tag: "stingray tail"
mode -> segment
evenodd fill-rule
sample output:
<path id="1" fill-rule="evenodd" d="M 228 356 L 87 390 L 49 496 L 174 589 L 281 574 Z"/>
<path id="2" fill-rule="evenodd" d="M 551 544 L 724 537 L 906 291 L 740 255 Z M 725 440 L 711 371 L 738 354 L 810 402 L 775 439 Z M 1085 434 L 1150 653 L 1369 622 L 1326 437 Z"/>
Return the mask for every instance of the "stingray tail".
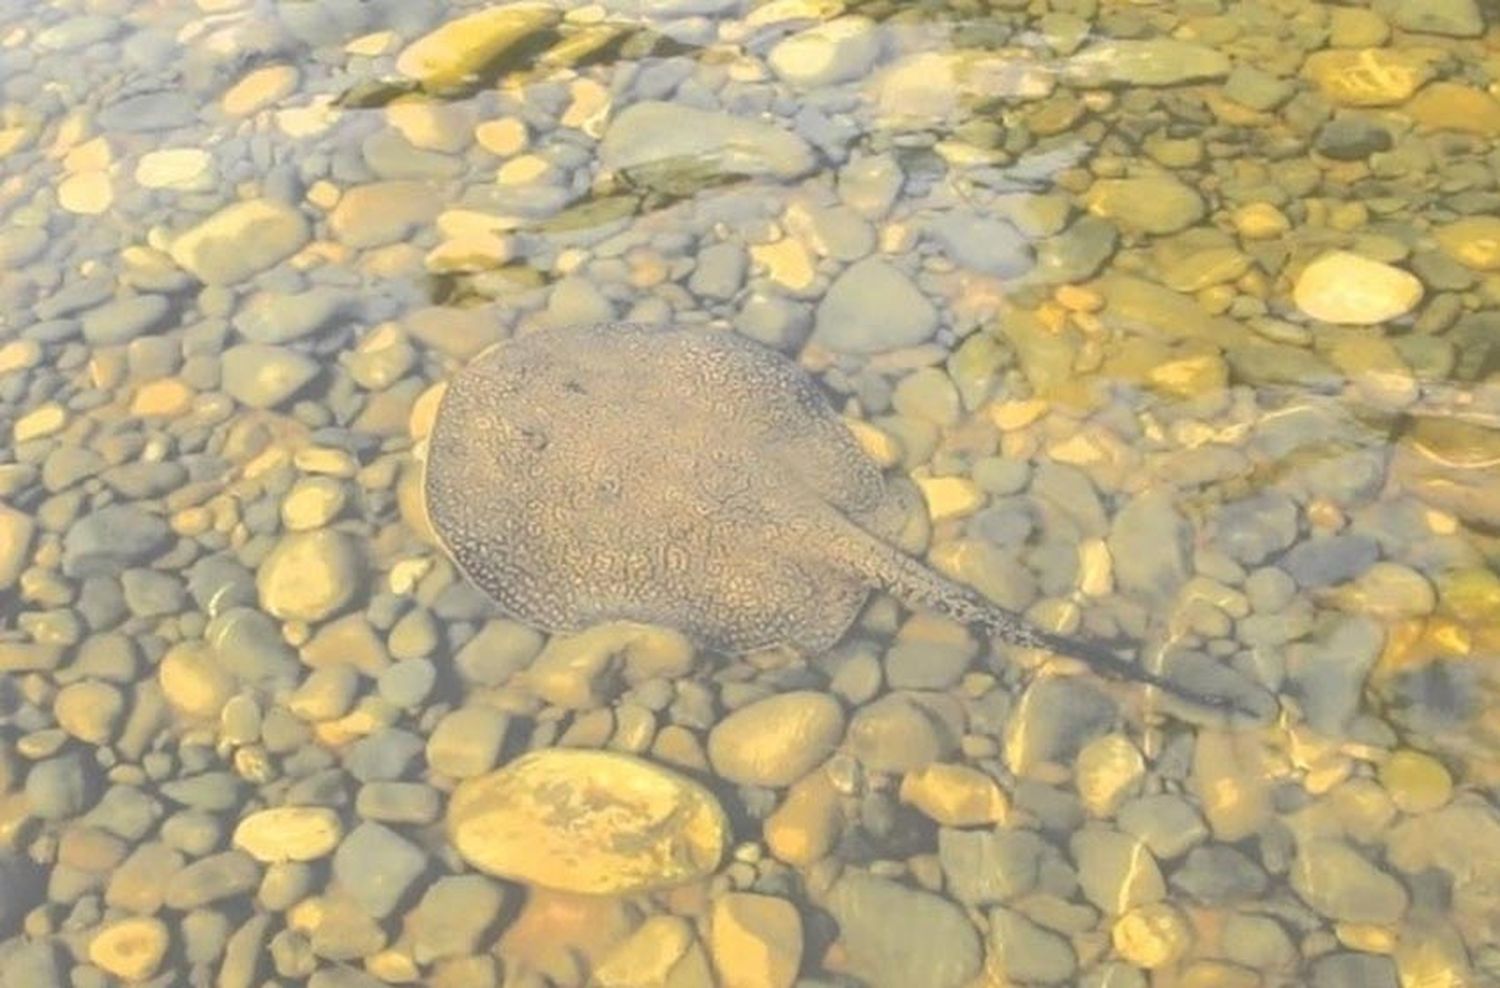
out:
<path id="1" fill-rule="evenodd" d="M 1113 679 L 1146 684 L 1195 704 L 1220 709 L 1234 709 L 1231 700 L 1195 692 L 1116 654 L 1105 645 L 1044 631 L 1021 616 L 990 601 L 974 589 L 944 577 L 912 557 L 866 534 L 866 538 L 878 547 L 878 552 L 863 551 L 865 575 L 909 606 L 932 610 L 966 625 L 980 628 L 990 635 L 1014 646 L 1046 650 L 1082 662 L 1098 674 Z"/>

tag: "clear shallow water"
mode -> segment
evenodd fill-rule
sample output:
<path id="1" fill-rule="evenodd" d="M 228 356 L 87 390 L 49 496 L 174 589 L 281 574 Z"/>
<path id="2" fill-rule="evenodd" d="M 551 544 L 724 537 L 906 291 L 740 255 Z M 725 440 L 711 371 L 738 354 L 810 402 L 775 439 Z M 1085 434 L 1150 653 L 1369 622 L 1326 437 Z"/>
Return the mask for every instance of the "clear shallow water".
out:
<path id="1" fill-rule="evenodd" d="M 0 9 L 0 415 L 8 435 L 0 470 L 0 844 L 0 981 L 12 983 L 580 985 L 1483 985 L 1497 983 L 1495 652 L 1500 632 L 1497 328 L 1494 52 L 1482 9 L 1462 0 L 1422 4 L 745 4 L 667 0 L 575 7 L 320 3 L 7 5 Z M 1223 723 L 879 599 L 828 654 L 717 657 L 665 631 L 608 627 L 556 640 L 496 615 L 432 545 L 420 507 L 418 461 L 443 380 L 467 358 L 511 334 L 616 318 L 736 331 L 800 359 L 895 481 L 920 490 L 904 547 L 1049 628 L 1143 642 L 1138 660 L 1171 676 L 1275 694 L 1277 714 Z M 607 748 L 645 761 L 521 762 L 521 752 Z"/>

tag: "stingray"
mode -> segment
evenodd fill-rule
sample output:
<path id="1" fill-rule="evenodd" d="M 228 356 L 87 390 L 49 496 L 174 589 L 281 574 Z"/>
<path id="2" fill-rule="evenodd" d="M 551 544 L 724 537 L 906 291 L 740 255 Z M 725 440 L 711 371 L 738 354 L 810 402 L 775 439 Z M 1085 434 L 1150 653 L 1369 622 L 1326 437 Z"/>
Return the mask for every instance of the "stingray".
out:
<path id="1" fill-rule="evenodd" d="M 817 654 L 843 638 L 874 589 L 885 590 L 910 607 L 930 609 L 1012 644 L 1073 657 L 1109 677 L 1144 682 L 1199 704 L 1223 707 L 1222 699 L 1192 692 L 1121 657 L 1102 644 L 1047 632 L 923 564 L 893 544 L 911 500 L 867 455 L 812 378 L 784 355 L 729 332 L 615 323 L 524 334 L 484 350 L 449 381 L 429 437 L 423 485 L 428 517 L 439 541 L 463 574 L 515 618 L 546 631 L 575 631 L 604 621 L 623 620 L 675 627 L 703 646 L 733 654 L 781 644 Z"/>

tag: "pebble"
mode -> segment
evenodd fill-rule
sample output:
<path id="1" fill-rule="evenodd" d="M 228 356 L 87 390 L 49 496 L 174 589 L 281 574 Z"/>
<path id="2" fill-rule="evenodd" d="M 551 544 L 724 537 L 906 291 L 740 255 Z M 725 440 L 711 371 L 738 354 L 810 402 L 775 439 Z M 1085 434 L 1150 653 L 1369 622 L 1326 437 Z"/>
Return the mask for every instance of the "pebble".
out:
<path id="1" fill-rule="evenodd" d="M 1337 106 L 1350 107 L 1379 107 L 1406 103 L 1433 75 L 1434 69 L 1426 58 L 1407 50 L 1369 47 L 1358 49 L 1337 49 L 1315 52 L 1304 63 L 1303 74 L 1315 83 L 1324 97 Z"/>
<path id="2" fill-rule="evenodd" d="M 339 884 L 369 916 L 381 920 L 392 914 L 415 886 L 427 869 L 427 855 L 422 849 L 382 824 L 366 821 L 361 823 L 345 836 L 334 853 L 332 872 Z"/>
<path id="3" fill-rule="evenodd" d="M 174 874 L 166 885 L 164 905 L 173 910 L 187 911 L 248 893 L 255 889 L 261 879 L 261 871 L 254 860 L 242 852 L 232 850 L 213 854 L 193 862 Z"/>
<path id="4" fill-rule="evenodd" d="M 1379 771 L 1380 783 L 1390 795 L 1397 808 L 1406 813 L 1413 814 L 1430 813 L 1447 804 L 1453 794 L 1453 779 L 1445 766 L 1437 759 L 1425 753 L 1409 750 L 1399 750 L 1391 754 L 1381 765 Z"/>
<path id="5" fill-rule="evenodd" d="M 927 225 L 927 231 L 949 257 L 962 266 L 1000 278 L 1015 278 L 1026 274 L 1034 265 L 1034 253 L 1026 238 L 1008 223 L 965 211 L 949 211 L 933 218 Z"/>
<path id="6" fill-rule="evenodd" d="M 174 709 L 191 718 L 204 719 L 216 717 L 232 695 L 235 685 L 233 677 L 217 663 L 208 649 L 201 642 L 185 642 L 172 646 L 161 659 L 157 667 L 157 678 L 165 699 Z"/>
<path id="7" fill-rule="evenodd" d="M 920 769 L 943 758 L 952 749 L 952 742 L 926 710 L 903 694 L 893 692 L 859 709 L 851 720 L 845 741 L 848 750 L 867 768 L 875 772 L 903 773 Z"/>
<path id="8" fill-rule="evenodd" d="M 85 680 L 62 687 L 54 702 L 54 714 L 60 727 L 73 737 L 87 744 L 103 746 L 113 742 L 126 712 L 126 699 L 118 688 L 108 683 L 91 680 Z"/>
<path id="9" fill-rule="evenodd" d="M 982 830 L 942 828 L 937 836 L 939 861 L 951 894 L 968 906 L 980 906 L 1010 901 L 1031 891 L 1037 884 L 1048 846 L 1033 831 L 1002 828 Z"/>
<path id="10" fill-rule="evenodd" d="M 1399 881 L 1381 871 L 1364 856 L 1343 841 L 1331 838 L 1316 838 L 1306 842 L 1299 849 L 1290 874 L 1290 884 L 1299 896 L 1321 915 L 1338 922 L 1393 925 L 1399 922 L 1408 909 L 1409 899 L 1407 891 Z"/>
<path id="11" fill-rule="evenodd" d="M 1113 560 L 1116 581 L 1123 591 L 1160 602 L 1169 601 L 1190 576 L 1190 553 L 1191 529 L 1176 507 L 1170 494 L 1164 491 L 1154 491 L 1137 496 L 1125 504 L 1114 516 L 1106 542 Z"/>
<path id="12" fill-rule="evenodd" d="M 5 592 L 14 587 L 30 559 L 36 525 L 29 516 L 6 505 L 0 503 L 0 592 Z"/>
<path id="13" fill-rule="evenodd" d="M 115 576 L 128 568 L 150 562 L 171 543 L 171 532 L 166 522 L 158 516 L 131 505 L 111 505 L 86 515 L 68 529 L 63 539 L 62 567 L 64 574 L 75 579 L 93 576 Z"/>
<path id="14" fill-rule="evenodd" d="M 363 589 L 365 565 L 359 548 L 349 536 L 337 531 L 320 529 L 288 534 L 281 539 L 258 569 L 256 583 L 260 604 L 270 614 L 283 620 L 320 621 L 339 613 L 351 604 Z"/>
<path id="15" fill-rule="evenodd" d="M 232 117 L 242 117 L 249 116 L 268 108 L 283 100 L 295 90 L 300 78 L 298 70 L 290 65 L 269 65 L 251 71 L 228 89 L 220 99 L 220 107 L 224 113 Z"/>
<path id="16" fill-rule="evenodd" d="M 708 734 L 707 752 L 715 773 L 737 784 L 778 788 L 790 785 L 821 763 L 844 737 L 844 714 L 838 702 L 827 694 L 808 691 L 799 691 L 773 696 L 738 709 L 719 721 Z"/>
<path id="17" fill-rule="evenodd" d="M 406 920 L 406 929 L 412 940 L 412 959 L 422 966 L 449 958 L 457 958 L 482 953 L 485 948 L 485 936 L 513 899 L 506 888 L 486 876 L 468 874 L 443 876 L 429 886 Z"/>
<path id="18" fill-rule="evenodd" d="M 77 753 L 69 753 L 40 760 L 33 765 L 25 777 L 24 792 L 31 813 L 43 820 L 58 821 L 73 817 L 85 810 L 96 794 L 94 774 Z"/>
<path id="19" fill-rule="evenodd" d="M 209 153 L 199 148 L 165 148 L 145 153 L 137 163 L 134 176 L 136 182 L 145 188 L 193 191 L 203 191 L 211 185 L 213 161 Z"/>
<path id="20" fill-rule="evenodd" d="M 254 294 L 234 315 L 233 324 L 236 331 L 250 342 L 277 345 L 289 343 L 316 335 L 346 311 L 352 305 L 349 296 L 342 290 L 330 288 L 313 288 L 306 291 L 289 293 L 265 292 Z"/>
<path id="21" fill-rule="evenodd" d="M 1166 893 L 1165 881 L 1154 857 L 1142 842 L 1126 833 L 1096 825 L 1088 825 L 1071 836 L 1070 847 L 1084 894 L 1095 906 L 1111 915 L 1118 915 L 1138 906 L 1162 901 Z"/>
<path id="22" fill-rule="evenodd" d="M 91 170 L 70 175 L 61 181 L 57 189 L 58 204 L 67 212 L 87 216 L 97 216 L 109 211 L 114 203 L 114 189 L 109 175 L 101 170 Z"/>
<path id="23" fill-rule="evenodd" d="M 851 871 L 843 876 L 829 894 L 827 908 L 838 924 L 838 935 L 851 971 L 872 988 L 906 988 L 918 984 L 932 988 L 962 988 L 980 973 L 982 952 L 977 932 L 959 907 L 942 897 L 869 874 Z"/>
<path id="24" fill-rule="evenodd" d="M 275 265 L 303 247 L 312 235 L 306 217 L 293 207 L 272 199 L 250 199 L 234 203 L 209 216 L 174 239 L 168 249 L 172 260 L 202 281 L 211 285 L 231 284 L 242 281 Z"/>
<path id="25" fill-rule="evenodd" d="M 1461 38 L 1479 37 L 1485 31 L 1485 20 L 1476 0 L 1433 0 L 1416 7 L 1393 0 L 1376 0 L 1373 6 L 1375 11 L 1389 18 L 1394 25 L 1406 31 Z"/>
<path id="26" fill-rule="evenodd" d="M 252 408 L 274 408 L 288 401 L 310 384 L 320 373 L 319 364 L 309 356 L 287 348 L 254 343 L 235 345 L 224 351 L 221 358 L 221 381 L 224 391 L 237 401 Z"/>
<path id="27" fill-rule="evenodd" d="M 793 35 L 777 43 L 767 55 L 767 63 L 776 74 L 790 84 L 810 88 L 833 86 L 863 77 L 879 55 L 882 43 L 874 22 L 860 15 L 836 18 Z"/>
<path id="28" fill-rule="evenodd" d="M 797 980 L 803 953 L 803 926 L 800 914 L 791 902 L 774 896 L 739 892 L 731 892 L 715 899 L 710 916 L 709 954 L 725 988 L 790 988 Z"/>
<path id="29" fill-rule="evenodd" d="M 1445 253 L 1467 267 L 1483 271 L 1500 270 L 1500 217 L 1466 217 L 1445 225 L 1434 231 L 1434 237 Z"/>
<path id="30" fill-rule="evenodd" d="M 1151 235 L 1164 235 L 1179 232 L 1201 221 L 1206 214 L 1206 204 L 1196 190 L 1168 175 L 1118 179 L 1102 179 L 1094 183 L 1087 195 L 1087 207 L 1091 213 L 1114 222 L 1126 231 Z"/>
<path id="31" fill-rule="evenodd" d="M 1233 67 L 1228 55 L 1204 44 L 1168 38 L 1156 38 L 1147 40 L 1108 40 L 1089 46 L 1070 58 L 1064 65 L 1063 76 L 1070 83 L 1080 88 L 1119 86 L 1167 87 L 1226 78 Z"/>
<path id="32" fill-rule="evenodd" d="M 171 306 L 167 298 L 159 295 L 141 295 L 111 302 L 85 313 L 81 323 L 84 339 L 96 346 L 102 346 L 126 343 L 160 328 L 170 313 Z"/>
<path id="33" fill-rule="evenodd" d="M 433 728 L 426 747 L 426 758 L 430 769 L 456 779 L 474 778 L 490 771 L 498 764 L 510 722 L 509 717 L 500 711 L 480 706 L 464 706 L 449 713 Z"/>
<path id="34" fill-rule="evenodd" d="M 728 827 L 722 810 L 709 792 L 688 779 L 635 756 L 600 751 L 551 749 L 524 755 L 498 771 L 463 782 L 450 801 L 447 823 L 449 838 L 457 852 L 473 867 L 494 876 L 559 891 L 593 895 L 622 895 L 694 881 L 717 867 L 723 853 Z"/>
<path id="35" fill-rule="evenodd" d="M 994 779 L 977 769 L 962 765 L 937 763 L 906 774 L 901 781 L 899 798 L 942 826 L 951 827 L 969 827 L 1001 822 L 1008 812 L 1008 800 Z"/>
<path id="36" fill-rule="evenodd" d="M 907 275 L 884 260 L 872 258 L 851 264 L 832 284 L 817 307 L 812 341 L 840 353 L 868 354 L 914 346 L 927 340 L 938 328 L 938 311 Z"/>
<path id="37" fill-rule="evenodd" d="M 1373 325 L 1397 319 L 1411 312 L 1425 295 L 1423 285 L 1415 276 L 1395 266 L 1345 251 L 1334 251 L 1322 255 L 1307 266 L 1295 282 L 1294 299 L 1297 309 L 1310 318 L 1332 323 L 1352 325 Z"/>
<path id="38" fill-rule="evenodd" d="M 145 981 L 156 973 L 165 957 L 171 942 L 169 930 L 165 923 L 155 917 L 132 917 L 113 922 L 101 928 L 90 940 L 88 946 L 88 960 L 105 972 L 126 981 Z"/>
<path id="39" fill-rule="evenodd" d="M 800 136 L 779 126 L 744 117 L 665 102 L 643 101 L 626 107 L 610 123 L 599 145 L 600 162 L 607 171 L 618 172 L 667 161 L 707 163 L 724 174 L 792 180 L 812 170 L 817 162 L 812 150 Z"/>
<path id="40" fill-rule="evenodd" d="M 1131 909 L 1116 920 L 1111 930 L 1111 940 L 1117 952 L 1127 961 L 1136 967 L 1151 970 L 1168 967 L 1185 955 L 1192 945 L 1193 935 L 1191 926 L 1180 911 L 1167 903 L 1152 903 Z"/>
<path id="41" fill-rule="evenodd" d="M 1074 950 L 1068 939 L 1034 922 L 1019 912 L 998 907 L 989 913 L 989 930 L 990 956 L 1006 977 L 1018 982 L 1048 984 L 1070 983 L 1075 974 L 1078 963 Z"/>
<path id="42" fill-rule="evenodd" d="M 395 243 L 412 235 L 417 229 L 433 220 L 444 205 L 428 182 L 395 180 L 361 184 L 348 189 L 340 198 L 328 218 L 329 229 L 340 242 L 352 248 L 367 249 Z"/>
<path id="43" fill-rule="evenodd" d="M 472 85 L 482 71 L 513 48 L 557 23 L 561 13 L 550 5 L 519 3 L 485 9 L 446 22 L 406 46 L 397 57 L 396 70 L 435 92 L 444 92 Z"/>
<path id="44" fill-rule="evenodd" d="M 337 813 L 328 808 L 312 806 L 289 806 L 261 810 L 242 818 L 234 830 L 232 841 L 234 846 L 264 864 L 279 864 L 291 861 L 303 862 L 320 859 L 332 853 L 342 840 L 343 828 Z"/>

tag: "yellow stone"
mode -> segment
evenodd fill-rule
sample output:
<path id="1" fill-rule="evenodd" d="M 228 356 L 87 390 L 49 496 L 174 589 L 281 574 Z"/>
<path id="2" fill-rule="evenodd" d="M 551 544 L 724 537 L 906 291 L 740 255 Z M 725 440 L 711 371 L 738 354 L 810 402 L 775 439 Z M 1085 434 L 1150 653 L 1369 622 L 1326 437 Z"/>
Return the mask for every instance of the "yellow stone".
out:
<path id="1" fill-rule="evenodd" d="M 429 251 L 424 260 L 427 270 L 437 274 L 477 272 L 491 270 L 507 263 L 514 255 L 513 243 L 507 238 L 490 233 L 480 233 L 457 237 L 444 241 Z"/>
<path id="2" fill-rule="evenodd" d="M 1095 816 L 1105 818 L 1112 816 L 1123 801 L 1137 791 L 1145 774 L 1144 756 L 1126 736 L 1109 733 L 1091 741 L 1079 752 L 1075 770 L 1075 783 L 1084 807 Z"/>
<path id="3" fill-rule="evenodd" d="M 447 822 L 448 835 L 457 852 L 474 868 L 502 878 L 561 891 L 598 895 L 625 895 L 692 882 L 711 873 L 722 859 L 728 823 L 714 796 L 692 780 L 640 758 L 608 751 L 550 749 L 527 754 L 496 772 L 463 782 L 450 800 Z"/>
<path id="4" fill-rule="evenodd" d="M 958 764 L 934 763 L 904 775 L 898 792 L 901 801 L 911 805 L 941 825 L 956 827 L 977 826 L 1000 822 L 1008 813 L 1008 800 L 994 779 L 980 770 Z"/>
<path id="5" fill-rule="evenodd" d="M 1024 428 L 1040 419 L 1048 411 L 1046 402 L 1036 399 L 998 402 L 988 406 L 987 411 L 992 422 L 1001 432 L 1011 432 Z"/>
<path id="6" fill-rule="evenodd" d="M 1117 952 L 1129 963 L 1136 967 L 1152 970 L 1168 966 L 1183 956 L 1192 944 L 1192 931 L 1185 917 L 1174 907 L 1165 903 L 1153 903 L 1136 907 L 1122 915 L 1115 923 L 1111 931 L 1112 941 Z"/>
<path id="7" fill-rule="evenodd" d="M 355 476 L 359 469 L 359 463 L 348 451 L 332 447 L 313 446 L 306 446 L 297 450 L 293 457 L 293 463 L 301 470 L 308 473 L 348 478 Z"/>
<path id="8" fill-rule="evenodd" d="M 1421 281 L 1413 274 L 1388 264 L 1345 251 L 1332 251 L 1322 255 L 1305 268 L 1296 282 L 1293 299 L 1299 310 L 1309 317 L 1331 323 L 1355 325 L 1372 325 L 1395 319 L 1412 311 L 1422 299 L 1424 291 Z"/>
<path id="9" fill-rule="evenodd" d="M 552 168 L 546 159 L 536 155 L 524 155 L 515 158 L 502 165 L 497 173 L 496 179 L 499 185 L 513 186 L 530 184 L 543 180 Z"/>
<path id="10" fill-rule="evenodd" d="M 389 51 L 400 38 L 394 31 L 384 30 L 364 35 L 353 40 L 346 44 L 344 49 L 347 54 L 365 57 L 376 57 Z"/>
<path id="11" fill-rule="evenodd" d="M 112 150 L 104 137 L 96 137 L 73 148 L 63 158 L 63 169 L 69 173 L 79 173 L 107 169 L 113 160 Z"/>
<path id="12" fill-rule="evenodd" d="M 1290 221 L 1280 209 L 1269 203 L 1260 202 L 1247 204 L 1235 210 L 1232 217 L 1236 230 L 1244 239 L 1255 240 L 1274 239 L 1285 235 L 1291 228 Z"/>
<path id="13" fill-rule="evenodd" d="M 483 122 L 475 130 L 475 139 L 483 148 L 500 157 L 508 157 L 524 150 L 529 140 L 527 128 L 523 122 L 515 117 Z"/>
<path id="14" fill-rule="evenodd" d="M 1433 756 L 1411 750 L 1395 751 L 1380 767 L 1379 780 L 1397 807 L 1404 812 L 1414 814 L 1430 812 L 1444 806 L 1452 796 L 1453 780 L 1445 766 Z"/>
<path id="15" fill-rule="evenodd" d="M 146 188 L 195 189 L 201 187 L 208 176 L 212 163 L 210 155 L 201 148 L 169 148 L 149 152 L 140 159 L 134 173 L 136 182 Z"/>
<path id="16" fill-rule="evenodd" d="M 136 391 L 130 407 L 131 414 L 142 417 L 167 417 L 180 415 L 191 407 L 195 393 L 189 385 L 177 378 L 165 378 L 144 383 Z"/>
<path id="17" fill-rule="evenodd" d="M 0 375 L 37 366 L 41 361 L 44 354 L 40 343 L 30 339 L 16 339 L 0 345 Z"/>
<path id="18" fill-rule="evenodd" d="M 326 180 L 320 179 L 311 185 L 306 194 L 307 201 L 323 210 L 331 210 L 337 205 L 342 193 L 338 186 Z"/>
<path id="19" fill-rule="evenodd" d="M 803 934 L 800 914 L 789 901 L 774 896 L 744 893 L 730 893 L 715 900 L 711 914 L 709 942 L 710 954 L 722 988 L 788 988 L 796 982 L 803 950 Z"/>
<path id="20" fill-rule="evenodd" d="M 805 291 L 813 285 L 817 272 L 814 260 L 810 252 L 800 241 L 790 238 L 784 238 L 769 244 L 759 244 L 751 246 L 750 253 L 755 263 L 763 268 L 772 281 L 790 291 L 797 292 Z"/>
<path id="21" fill-rule="evenodd" d="M 234 117 L 243 117 L 253 114 L 282 100 L 293 92 L 299 81 L 298 69 L 289 65 L 272 65 L 253 70 L 229 89 L 221 99 L 221 108 L 227 114 Z"/>
<path id="22" fill-rule="evenodd" d="M 233 845 L 262 863 L 271 864 L 314 861 L 331 854 L 342 838 L 343 830 L 338 814 L 330 808 L 314 806 L 286 806 L 266 809 L 251 814 L 240 821 L 233 834 Z"/>
<path id="23" fill-rule="evenodd" d="M 984 504 L 985 496 L 982 490 L 971 480 L 963 476 L 915 478 L 915 481 L 925 500 L 931 520 L 940 522 L 973 514 Z"/>
<path id="24" fill-rule="evenodd" d="M 1500 270 L 1500 217 L 1488 216 L 1474 216 L 1461 219 L 1437 229 L 1434 235 L 1440 247 L 1453 258 L 1468 267 L 1485 271 Z"/>
<path id="25" fill-rule="evenodd" d="M 1259 832 L 1272 816 L 1270 788 L 1271 776 L 1260 737 L 1252 733 L 1232 733 L 1215 730 L 1202 730 L 1195 745 L 1191 787 L 1198 797 L 1205 816 L 1215 836 L 1221 841 L 1234 842 Z"/>
<path id="26" fill-rule="evenodd" d="M 598 137 L 611 103 L 609 90 L 594 79 L 579 78 L 570 85 L 571 102 L 560 120 L 562 126 L 581 130 Z"/>
<path id="27" fill-rule="evenodd" d="M 651 988 L 670 985 L 707 986 L 713 983 L 708 961 L 695 937 L 692 925 L 680 917 L 664 914 L 650 917 L 633 933 L 609 952 L 594 969 L 589 984 L 595 988 Z"/>
<path id="28" fill-rule="evenodd" d="M 1054 300 L 1065 309 L 1072 312 L 1096 312 L 1104 307 L 1104 299 L 1101 293 L 1092 288 L 1076 285 L 1061 285 L 1054 293 Z"/>
<path id="29" fill-rule="evenodd" d="M 0 127 L 0 160 L 22 148 L 34 133 L 31 129 L 23 126 Z"/>
<path id="30" fill-rule="evenodd" d="M 58 201 L 60 206 L 69 212 L 81 215 L 98 215 L 107 211 L 113 203 L 113 187 L 109 177 L 104 171 L 87 171 L 68 176 L 58 186 Z"/>
<path id="31" fill-rule="evenodd" d="M 36 408 L 15 421 L 12 428 L 14 442 L 21 443 L 52 435 L 60 431 L 68 421 L 67 411 L 61 404 L 50 402 Z"/>
<path id="32" fill-rule="evenodd" d="M 1148 372 L 1149 382 L 1159 390 L 1184 397 L 1193 397 L 1222 390 L 1227 387 L 1229 370 L 1226 361 L 1216 352 L 1174 358 L 1154 365 Z"/>
<path id="33" fill-rule="evenodd" d="M 472 137 L 469 114 L 463 104 L 437 103 L 419 100 L 392 103 L 384 110 L 387 122 L 415 147 L 449 153 L 455 153 L 465 148 Z"/>
<path id="34" fill-rule="evenodd" d="M 1362 952 L 1388 955 L 1394 951 L 1397 943 L 1397 933 L 1390 928 L 1372 924 L 1342 922 L 1335 925 L 1335 934 L 1341 944 L 1353 950 Z"/>
<path id="35" fill-rule="evenodd" d="M 1500 102 L 1484 91 L 1452 82 L 1438 81 L 1425 87 L 1402 108 L 1421 127 L 1437 130 L 1451 130 L 1483 136 L 1500 136 Z"/>
<path id="36" fill-rule="evenodd" d="M 1079 590 L 1086 595 L 1097 597 L 1106 596 L 1114 591 L 1112 555 L 1104 539 L 1092 538 L 1083 540 L 1079 545 Z"/>
<path id="37" fill-rule="evenodd" d="M 88 956 L 91 963 L 107 973 L 126 981 L 142 981 L 154 976 L 170 945 L 170 936 L 167 926 L 160 920 L 153 917 L 132 917 L 106 925 L 89 941 Z"/>
<path id="38" fill-rule="evenodd" d="M 449 21 L 406 47 L 397 58 L 396 70 L 430 89 L 445 90 L 463 86 L 473 81 L 478 74 L 512 47 L 538 32 L 553 27 L 561 17 L 559 11 L 548 5 L 521 3 L 495 6 Z"/>
<path id="39" fill-rule="evenodd" d="M 409 435 L 415 441 L 421 441 L 430 434 L 442 397 L 446 390 L 446 382 L 440 381 L 428 387 L 413 404 L 408 422 Z"/>
<path id="40" fill-rule="evenodd" d="M 826 772 L 820 770 L 793 784 L 784 802 L 764 821 L 763 834 L 768 848 L 777 859 L 797 867 L 805 867 L 829 854 L 842 832 L 845 823 L 837 792 Z"/>
<path id="41" fill-rule="evenodd" d="M 1350 107 L 1394 106 L 1408 100 L 1433 76 L 1434 70 L 1429 59 L 1411 51 L 1380 48 L 1326 50 L 1314 53 L 1305 62 L 1303 72 L 1316 83 L 1325 98 L 1336 105 Z"/>
<path id="42" fill-rule="evenodd" d="M 845 419 L 844 421 L 865 453 L 883 468 L 890 468 L 900 462 L 902 454 L 900 441 L 883 430 L 863 420 L 857 419 Z"/>
<path id="43" fill-rule="evenodd" d="M 167 651 L 157 666 L 158 681 L 169 704 L 184 715 L 196 719 L 217 719 L 224 705 L 233 694 L 235 684 L 229 673 L 220 666 L 204 643 L 196 640 L 177 644 Z"/>

